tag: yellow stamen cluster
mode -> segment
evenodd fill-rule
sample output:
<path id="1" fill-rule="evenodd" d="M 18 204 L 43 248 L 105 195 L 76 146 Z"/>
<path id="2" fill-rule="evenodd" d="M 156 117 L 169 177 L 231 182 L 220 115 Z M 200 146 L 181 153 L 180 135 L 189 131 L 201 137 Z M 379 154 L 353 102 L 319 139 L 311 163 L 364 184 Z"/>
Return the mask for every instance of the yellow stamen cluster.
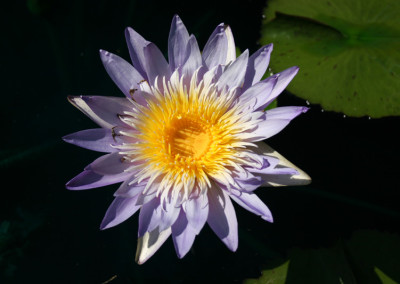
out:
<path id="1" fill-rule="evenodd" d="M 124 152 L 125 156 L 132 161 L 144 161 L 134 182 L 139 182 L 148 179 L 145 191 L 151 188 L 152 183 L 157 182 L 157 193 L 163 197 L 178 198 L 182 201 L 186 200 L 192 194 L 203 194 L 211 187 L 211 179 L 224 181 L 228 184 L 235 183 L 230 174 L 232 168 L 239 168 L 243 161 L 238 153 L 250 144 L 240 140 L 240 134 L 249 127 L 254 127 L 254 121 L 244 118 L 239 108 L 232 104 L 235 98 L 234 91 L 224 92 L 219 91 L 215 85 L 201 81 L 197 83 L 197 73 L 194 74 L 188 88 L 184 83 L 184 77 L 179 78 L 176 71 L 169 81 L 163 80 L 162 87 L 152 87 L 153 96 L 149 98 L 147 107 L 136 105 L 136 112 L 126 114 L 131 117 L 126 119 L 139 133 L 132 135 L 140 141 L 136 144 L 128 145 L 129 151 Z M 154 86 L 158 86 L 157 79 Z"/>

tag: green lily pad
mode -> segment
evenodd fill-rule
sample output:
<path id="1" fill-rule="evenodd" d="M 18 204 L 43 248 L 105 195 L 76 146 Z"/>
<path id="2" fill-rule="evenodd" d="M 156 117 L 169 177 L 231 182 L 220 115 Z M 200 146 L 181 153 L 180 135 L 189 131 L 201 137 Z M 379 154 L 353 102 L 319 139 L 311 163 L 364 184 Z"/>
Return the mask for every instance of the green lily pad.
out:
<path id="1" fill-rule="evenodd" d="M 296 65 L 300 67 L 300 72 L 288 87 L 289 91 L 302 98 L 312 103 L 319 104 L 326 110 L 341 112 L 347 115 L 358 117 L 367 115 L 373 117 L 400 115 L 400 1 L 384 0 L 317 0 L 313 1 L 303 0 L 270 0 L 265 11 L 265 20 L 263 24 L 260 43 L 265 44 L 273 42 L 275 52 L 271 59 L 271 67 L 274 72 Z"/>
<path id="2" fill-rule="evenodd" d="M 287 261 L 282 264 L 276 267 L 271 269 L 265 270 L 262 272 L 262 276 L 258 279 L 248 279 L 244 281 L 244 284 L 285 284 L 286 282 L 287 273 L 290 261 Z"/>
<path id="3" fill-rule="evenodd" d="M 400 283 L 400 237 L 395 234 L 364 230 L 354 233 L 351 239 L 347 241 L 344 248 L 348 259 L 352 266 L 353 272 L 357 277 L 358 283 L 375 283 L 370 280 L 378 277 L 383 284 Z"/>
<path id="4" fill-rule="evenodd" d="M 399 269 L 400 265 L 399 257 L 400 253 L 400 239 L 398 235 L 366 230 L 355 232 L 350 240 L 338 242 L 335 246 L 330 248 L 308 249 L 293 249 L 288 252 L 288 260 L 284 261 L 280 261 L 281 265 L 263 270 L 261 278 L 255 279 L 248 279 L 243 283 L 248 284 L 275 284 L 306 283 L 310 284 L 329 283 L 335 284 L 346 283 L 377 283 L 390 284 L 399 283 L 400 277 L 400 273 Z"/>

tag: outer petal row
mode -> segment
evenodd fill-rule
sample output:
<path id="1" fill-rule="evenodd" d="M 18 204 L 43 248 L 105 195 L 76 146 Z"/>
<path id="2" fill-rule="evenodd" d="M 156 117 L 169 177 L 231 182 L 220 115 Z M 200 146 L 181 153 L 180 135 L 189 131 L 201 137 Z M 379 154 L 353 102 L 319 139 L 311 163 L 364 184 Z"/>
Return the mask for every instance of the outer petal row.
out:
<path id="1" fill-rule="evenodd" d="M 233 206 L 228 194 L 223 190 L 218 187 L 214 187 L 208 191 L 209 207 L 208 223 L 212 229 L 231 251 L 236 251 L 238 244 L 238 231 L 236 214 Z"/>
<path id="2" fill-rule="evenodd" d="M 118 150 L 110 146 L 116 142 L 113 138 L 111 129 L 99 128 L 94 129 L 89 129 L 77 132 L 64 136 L 63 139 L 64 141 L 87 149 L 95 151 L 104 152 L 108 152 L 108 153 L 117 151 Z"/>
<path id="3" fill-rule="evenodd" d="M 106 186 L 112 184 L 118 183 L 123 181 L 128 178 L 130 174 L 124 173 L 113 175 L 104 175 L 96 173 L 91 170 L 85 170 L 75 177 L 66 184 L 66 188 L 72 190 L 80 190 L 89 189 Z"/>
<path id="4" fill-rule="evenodd" d="M 100 157 L 87 166 L 84 171 L 75 177 L 66 184 L 66 188 L 75 190 L 88 189 L 104 186 L 124 181 L 134 173 L 130 172 L 124 172 L 130 165 L 130 164 L 121 160 L 121 156 L 116 152 L 110 154 L 104 155 Z"/>
<path id="5" fill-rule="evenodd" d="M 261 186 L 287 186 L 302 185 L 306 185 L 311 183 L 311 179 L 309 175 L 295 165 L 289 161 L 276 151 L 265 143 L 263 142 L 259 142 L 255 144 L 259 147 L 252 149 L 257 153 L 261 155 L 265 155 L 270 157 L 277 158 L 279 161 L 276 169 L 292 169 L 296 170 L 297 174 L 274 174 L 273 172 L 270 174 L 259 174 L 264 182 Z"/>
<path id="6" fill-rule="evenodd" d="M 168 54 L 169 64 L 171 72 L 172 72 L 177 68 L 181 66 L 185 61 L 185 53 L 181 51 L 185 51 L 189 40 L 189 34 L 185 26 L 179 16 L 175 15 L 172 22 L 168 42 Z"/>
<path id="7" fill-rule="evenodd" d="M 297 107 L 290 106 L 286 107 L 279 107 L 269 110 L 265 112 L 265 117 L 264 121 L 260 122 L 257 128 L 253 132 L 254 138 L 250 141 L 254 142 L 264 140 L 269 138 L 280 132 L 282 130 L 288 125 L 293 118 L 297 117 L 300 113 L 304 113 L 309 109 L 306 107 Z"/>
<path id="8" fill-rule="evenodd" d="M 268 208 L 261 200 L 258 196 L 253 193 L 245 193 L 243 192 L 242 194 L 238 196 L 232 195 L 230 197 L 241 206 L 247 210 L 255 214 L 260 216 L 265 220 L 270 221 L 268 222 L 273 222 L 273 219 L 271 211 Z"/>
<path id="9" fill-rule="evenodd" d="M 191 248 L 196 236 L 196 231 L 189 223 L 186 215 L 182 209 L 177 220 L 172 227 L 172 235 L 175 248 L 177 254 L 179 258 L 183 258 Z"/>
<path id="10" fill-rule="evenodd" d="M 258 83 L 258 78 L 260 74 L 256 73 L 257 70 L 252 69 L 257 68 L 262 69 L 265 73 L 264 67 L 266 68 L 267 64 L 263 65 L 263 61 L 258 61 L 258 67 L 249 67 L 256 63 L 255 59 L 253 58 L 254 54 L 249 58 L 249 62 L 246 73 L 245 80 L 243 87 L 244 92 L 242 94 L 239 98 L 238 103 L 251 106 L 251 110 L 255 111 L 262 110 L 270 104 L 286 87 L 298 72 L 299 68 L 295 66 L 287 69 L 279 73 L 273 75 Z M 253 73 L 255 77 L 253 82 L 249 83 L 252 78 Z M 267 55 L 261 56 L 263 54 L 260 52 L 259 57 L 263 57 L 267 56 Z M 268 51 L 272 50 L 272 46 Z M 252 64 L 251 60 L 255 60 Z M 268 55 L 268 60 L 269 60 L 269 53 Z"/>
<path id="11" fill-rule="evenodd" d="M 273 45 L 269 44 L 260 48 L 260 49 L 250 56 L 247 67 L 245 79 L 243 86 L 244 91 L 245 90 L 261 80 L 265 73 L 268 67 L 270 59 L 270 55 L 273 49 Z"/>
<path id="12" fill-rule="evenodd" d="M 125 124 L 120 120 L 119 115 L 121 115 L 126 111 L 131 111 L 129 101 L 125 98 L 116 97 L 94 96 L 69 96 L 68 99 L 70 102 L 72 104 L 80 110 L 91 119 L 100 126 L 104 128 L 112 128 L 116 126 L 125 126 Z"/>
<path id="13" fill-rule="evenodd" d="M 214 67 L 219 65 L 223 65 L 226 63 L 228 43 L 227 38 L 225 32 L 224 24 L 219 24 L 216 28 L 211 35 L 205 46 L 203 50 L 202 56 L 206 65 L 210 70 Z"/>
<path id="14" fill-rule="evenodd" d="M 209 209 L 208 200 L 207 196 L 199 196 L 199 197 L 192 199 L 188 200 L 185 205 L 184 208 L 185 213 L 186 217 L 187 218 L 190 225 L 193 229 L 196 234 L 199 234 L 204 225 L 207 220 L 209 213 Z"/>
<path id="15" fill-rule="evenodd" d="M 143 77 L 144 79 L 148 80 L 147 74 L 146 71 L 146 63 L 144 51 L 145 45 L 146 47 L 149 43 L 151 43 L 146 40 L 139 34 L 131 28 L 128 27 L 125 31 L 125 35 L 129 51 L 129 52 L 133 65 L 136 69 Z"/>
<path id="16" fill-rule="evenodd" d="M 231 64 L 230 64 L 222 74 L 218 81 L 218 84 L 222 89 L 226 84 L 229 88 L 233 88 L 237 86 L 241 86 L 243 83 L 244 78 L 246 70 L 246 68 L 248 60 L 248 50 L 246 50 Z"/>
<path id="17" fill-rule="evenodd" d="M 128 198 L 120 197 L 116 197 L 109 207 L 101 224 L 100 227 L 101 230 L 109 228 L 117 225 L 123 222 L 133 215 L 141 206 L 136 204 L 138 196 L 134 196 L 136 197 Z"/>
<path id="18" fill-rule="evenodd" d="M 84 148 L 95 151 L 104 152 L 115 152 L 119 150 L 112 146 L 121 144 L 125 142 L 128 143 L 132 143 L 136 142 L 136 139 L 130 137 L 124 136 L 119 132 L 124 129 L 120 127 L 115 127 L 111 129 L 103 128 L 89 129 L 80 131 L 67 135 L 62 138 L 64 141 L 78 146 Z"/>
<path id="19" fill-rule="evenodd" d="M 100 56 L 104 66 L 107 72 L 111 78 L 124 94 L 129 98 L 131 98 L 135 91 L 139 90 L 139 83 L 143 80 L 143 76 L 130 64 L 126 61 L 120 57 L 116 55 L 100 49 Z"/>

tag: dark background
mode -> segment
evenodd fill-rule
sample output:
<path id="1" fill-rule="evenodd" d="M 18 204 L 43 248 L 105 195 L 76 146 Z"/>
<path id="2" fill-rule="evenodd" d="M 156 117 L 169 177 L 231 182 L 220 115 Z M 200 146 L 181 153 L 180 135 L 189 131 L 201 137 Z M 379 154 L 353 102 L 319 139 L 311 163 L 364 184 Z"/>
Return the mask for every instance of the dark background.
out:
<path id="1" fill-rule="evenodd" d="M 179 14 L 189 31 L 195 34 L 202 48 L 215 26 L 222 22 L 231 25 L 237 46 L 242 50 L 256 51 L 265 2 L 253 0 L 204 2 L 139 0 L 111 1 L 82 1 L 20 0 L 3 5 L 0 13 L 1 33 L 0 58 L 1 86 L 0 195 L 0 283 L 102 283 L 117 275 L 110 283 L 235 283 L 247 278 L 259 278 L 262 269 L 278 266 L 288 259 L 292 248 L 307 249 L 329 248 L 349 239 L 360 229 L 394 235 L 399 234 L 399 187 L 398 182 L 399 140 L 395 134 L 399 132 L 400 118 L 369 119 L 345 117 L 341 114 L 322 111 L 319 105 L 310 105 L 310 111 L 295 120 L 281 133 L 270 139 L 268 143 L 311 176 L 314 182 L 307 187 L 267 188 L 258 189 L 257 193 L 270 208 L 276 223 L 270 224 L 236 206 L 239 225 L 239 250 L 235 253 L 230 252 L 207 225 L 196 240 L 191 251 L 182 261 L 177 258 L 170 238 L 146 264 L 139 266 L 134 262 L 137 234 L 137 215 L 113 229 L 99 231 L 99 225 L 118 185 L 85 191 L 67 191 L 64 184 L 100 154 L 63 143 L 61 137 L 72 132 L 95 127 L 92 122 L 67 102 L 67 95 L 94 95 L 123 96 L 105 72 L 98 55 L 100 48 L 129 58 L 124 36 L 125 26 L 131 26 L 166 53 L 168 33 L 173 15 Z M 286 92 L 280 96 L 279 105 L 306 105 L 306 102 Z M 378 279 L 371 277 L 369 283 L 379 283 Z M 399 282 L 396 275 L 389 275 Z"/>

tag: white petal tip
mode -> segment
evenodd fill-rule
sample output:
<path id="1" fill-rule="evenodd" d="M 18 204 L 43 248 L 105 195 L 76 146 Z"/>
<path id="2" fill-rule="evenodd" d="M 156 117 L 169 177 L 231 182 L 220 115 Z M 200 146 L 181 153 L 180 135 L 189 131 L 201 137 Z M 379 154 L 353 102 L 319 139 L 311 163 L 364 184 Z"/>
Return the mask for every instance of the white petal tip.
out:
<path id="1" fill-rule="evenodd" d="M 272 181 L 267 181 L 262 186 L 294 186 L 307 185 L 311 183 L 311 177 L 306 173 L 295 165 L 289 161 L 276 151 L 265 143 L 263 142 L 258 142 L 257 144 L 258 148 L 257 151 L 264 155 L 271 156 L 279 159 L 279 165 L 286 168 L 290 168 L 296 170 L 298 174 L 292 175 L 277 175 L 275 180 L 271 182 Z"/>
<path id="2" fill-rule="evenodd" d="M 79 96 L 75 96 L 69 95 L 67 98 L 70 103 L 74 105 L 76 100 L 81 98 Z"/>
<path id="3" fill-rule="evenodd" d="M 158 231 L 158 228 L 157 228 L 151 232 L 146 232 L 143 236 L 138 238 L 138 242 L 135 260 L 138 264 L 142 264 L 146 262 L 161 246 L 171 234 L 171 227 L 161 232 Z"/>

